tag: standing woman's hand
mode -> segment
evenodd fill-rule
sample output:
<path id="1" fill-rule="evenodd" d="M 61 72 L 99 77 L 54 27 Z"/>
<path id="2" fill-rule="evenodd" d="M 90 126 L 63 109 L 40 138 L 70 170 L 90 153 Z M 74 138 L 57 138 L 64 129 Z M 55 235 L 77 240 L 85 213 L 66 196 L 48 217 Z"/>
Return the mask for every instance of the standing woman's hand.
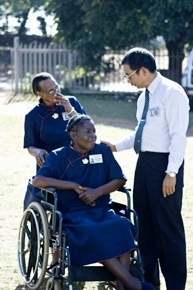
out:
<path id="1" fill-rule="evenodd" d="M 45 155 L 46 155 L 50 154 L 45 150 L 40 148 L 38 148 L 34 146 L 30 146 L 27 148 L 29 153 L 30 154 L 36 158 L 36 162 L 39 167 L 40 167 L 44 164 L 45 160 Z"/>
<path id="2" fill-rule="evenodd" d="M 76 112 L 74 108 L 71 104 L 69 100 L 68 96 L 63 96 L 61 93 L 57 92 L 54 97 L 54 102 L 55 100 L 56 105 L 61 106 L 63 106 L 65 110 L 67 113 L 68 114 L 71 116 L 73 116 Z"/>
<path id="3" fill-rule="evenodd" d="M 38 166 L 41 167 L 45 162 L 45 155 L 48 155 L 48 152 L 46 150 L 42 149 L 37 149 L 35 156 L 36 160 Z"/>

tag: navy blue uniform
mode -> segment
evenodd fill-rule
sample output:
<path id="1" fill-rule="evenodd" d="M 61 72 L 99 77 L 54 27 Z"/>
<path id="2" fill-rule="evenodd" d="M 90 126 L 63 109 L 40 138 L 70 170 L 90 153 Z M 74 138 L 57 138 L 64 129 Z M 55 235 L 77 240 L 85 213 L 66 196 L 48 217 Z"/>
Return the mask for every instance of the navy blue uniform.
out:
<path id="1" fill-rule="evenodd" d="M 69 145 L 70 141 L 69 135 L 66 131 L 66 126 L 69 118 L 65 111 L 64 107 L 56 105 L 52 107 L 45 105 L 40 98 L 40 103 L 31 110 L 25 117 L 25 129 L 24 144 L 24 148 L 28 148 L 30 146 L 35 146 L 35 147 L 47 150 L 49 152 L 52 150 L 65 146 Z M 70 96 L 69 99 L 70 102 L 77 112 L 81 114 L 86 114 L 83 108 L 75 97 Z"/>
<path id="2" fill-rule="evenodd" d="M 25 130 L 24 141 L 24 148 L 28 148 L 29 146 L 33 146 L 48 151 L 48 153 L 55 149 L 65 146 L 70 145 L 70 137 L 66 131 L 66 127 L 69 117 L 65 110 L 63 106 L 59 106 L 55 105 L 52 107 L 46 105 L 42 102 L 41 98 L 39 104 L 32 109 L 25 117 L 25 121 L 24 126 Z M 24 210 L 33 201 L 40 201 L 41 199 L 40 191 L 34 188 L 30 185 L 28 185 L 24 200 Z M 82 114 L 86 114 L 83 108 L 75 97 L 69 95 L 69 101 L 76 111 L 76 112 Z M 36 172 L 40 168 L 36 164 Z"/>
<path id="3" fill-rule="evenodd" d="M 62 212 L 63 216 L 64 227 L 68 234 L 68 238 L 70 249 L 72 264 L 79 265 L 84 265 L 116 257 L 121 255 L 136 248 L 133 237 L 136 235 L 136 229 L 128 219 L 119 216 L 109 209 L 108 204 L 110 199 L 109 195 L 104 195 L 97 199 L 94 207 L 87 205 L 80 200 L 77 193 L 72 190 L 57 190 L 58 194 L 58 209 Z M 42 175 L 62 180 L 73 181 L 85 187 L 96 188 L 105 184 L 115 179 L 125 179 L 121 169 L 114 157 L 108 145 L 102 144 L 95 144 L 95 146 L 87 155 L 83 155 L 69 146 L 54 151 L 50 153 L 45 163 L 38 172 L 38 175 Z"/>

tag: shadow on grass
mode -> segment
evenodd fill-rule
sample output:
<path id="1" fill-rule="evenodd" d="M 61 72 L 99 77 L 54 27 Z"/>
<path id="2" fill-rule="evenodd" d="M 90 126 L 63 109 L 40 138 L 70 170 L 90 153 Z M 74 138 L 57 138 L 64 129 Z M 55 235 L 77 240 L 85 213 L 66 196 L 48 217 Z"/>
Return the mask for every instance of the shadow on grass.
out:
<path id="1" fill-rule="evenodd" d="M 74 282 L 73 285 L 73 290 L 83 290 L 86 282 Z M 17 286 L 14 290 L 24 290 L 29 289 L 26 284 L 21 284 Z M 38 289 L 45 290 L 46 290 L 46 285 L 50 277 L 46 277 L 43 282 L 40 288 Z M 67 290 L 69 289 L 69 285 L 67 285 L 67 278 L 64 277 L 63 279 L 63 283 L 62 290 Z"/>

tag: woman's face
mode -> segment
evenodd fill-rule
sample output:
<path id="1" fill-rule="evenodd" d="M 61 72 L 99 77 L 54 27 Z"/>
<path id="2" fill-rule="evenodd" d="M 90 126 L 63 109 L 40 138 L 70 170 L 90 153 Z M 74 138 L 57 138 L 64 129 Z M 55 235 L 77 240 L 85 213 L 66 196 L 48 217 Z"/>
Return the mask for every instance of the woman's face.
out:
<path id="1" fill-rule="evenodd" d="M 85 153 L 90 150 L 93 149 L 97 138 L 96 133 L 95 127 L 92 121 L 88 120 L 85 120 L 82 124 L 75 126 L 75 128 L 70 133 L 70 135 L 73 141 L 73 145 L 75 150 L 81 152 L 81 153 Z"/>
<path id="2" fill-rule="evenodd" d="M 55 93 L 56 95 L 59 91 L 60 93 L 60 88 L 56 81 L 53 79 L 46 79 L 48 80 L 43 80 L 39 82 L 39 88 L 40 88 L 37 92 L 38 96 L 40 96 L 45 104 L 49 106 L 53 106 L 55 104 L 54 99 Z"/>

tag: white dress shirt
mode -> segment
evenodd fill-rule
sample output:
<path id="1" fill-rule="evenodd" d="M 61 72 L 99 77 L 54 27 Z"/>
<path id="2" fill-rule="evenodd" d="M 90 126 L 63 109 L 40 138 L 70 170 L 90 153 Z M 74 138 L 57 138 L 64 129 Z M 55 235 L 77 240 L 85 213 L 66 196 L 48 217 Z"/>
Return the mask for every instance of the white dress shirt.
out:
<path id="1" fill-rule="evenodd" d="M 169 160 L 167 170 L 169 172 L 173 172 L 178 173 L 178 170 L 182 163 L 184 158 L 186 146 L 186 136 L 189 120 L 189 101 L 187 96 L 183 89 L 179 84 L 164 77 L 158 72 L 156 77 L 148 87 L 150 100 L 149 101 L 149 107 L 146 119 L 146 123 L 143 130 L 142 139 L 142 146 L 141 151 L 157 152 L 164 153 L 169 153 Z M 136 133 L 116 144 L 116 150 L 120 151 L 133 148 L 135 136 Z M 137 111 L 136 116 L 139 125 L 144 107 L 145 97 L 145 90 L 138 99 L 137 104 Z"/>

